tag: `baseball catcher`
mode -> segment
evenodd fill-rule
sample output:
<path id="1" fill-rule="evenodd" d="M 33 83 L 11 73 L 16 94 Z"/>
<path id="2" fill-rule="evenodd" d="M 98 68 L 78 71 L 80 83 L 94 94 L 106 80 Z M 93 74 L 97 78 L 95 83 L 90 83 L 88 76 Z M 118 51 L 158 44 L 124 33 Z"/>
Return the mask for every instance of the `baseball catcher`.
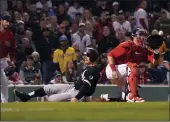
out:
<path id="1" fill-rule="evenodd" d="M 64 84 L 52 84 L 46 85 L 42 88 L 36 90 L 30 93 L 25 93 L 14 90 L 14 94 L 22 101 L 25 102 L 34 97 L 42 97 L 47 95 L 48 97 L 48 101 L 66 101 L 71 100 L 71 102 L 76 102 L 80 100 L 85 96 L 91 96 L 95 91 L 97 83 L 100 77 L 100 69 L 97 65 L 97 63 L 96 63 L 99 56 L 97 50 L 96 50 L 92 48 L 87 48 L 87 49 L 84 53 L 84 63 L 88 65 L 87 66 L 81 74 L 81 75 L 78 80 L 74 82 L 74 85 Z"/>
<path id="2" fill-rule="evenodd" d="M 146 37 L 148 36 L 146 31 L 142 29 L 138 29 L 133 35 L 133 41 L 127 41 L 122 43 L 110 52 L 108 54 L 108 64 L 106 68 L 106 72 L 107 78 L 111 80 L 112 82 L 117 84 L 117 86 L 121 88 L 124 92 L 122 92 L 122 97 L 128 101 L 131 102 L 144 102 L 144 99 L 140 97 L 137 88 L 139 82 L 140 84 L 141 76 L 145 70 L 145 66 L 148 62 L 152 63 L 156 62 L 154 61 L 159 58 L 159 47 L 162 45 L 163 41 L 162 37 L 158 35 Z M 127 83 L 127 86 L 128 90 L 124 90 Z M 107 99 L 109 98 L 105 98 L 103 99 Z"/>

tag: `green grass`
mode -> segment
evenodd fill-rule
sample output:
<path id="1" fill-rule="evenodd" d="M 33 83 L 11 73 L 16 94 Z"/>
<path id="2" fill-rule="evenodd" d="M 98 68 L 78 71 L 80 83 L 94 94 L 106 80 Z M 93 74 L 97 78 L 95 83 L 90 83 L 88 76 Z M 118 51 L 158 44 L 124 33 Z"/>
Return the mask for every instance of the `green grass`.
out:
<path id="1" fill-rule="evenodd" d="M 66 120 L 64 121 L 71 120 L 84 120 L 88 121 L 106 120 L 104 121 L 111 120 L 134 120 L 138 121 L 143 120 L 156 120 L 167 121 L 169 118 L 169 103 L 167 102 L 156 102 L 134 103 L 122 103 L 118 102 L 110 103 L 102 102 L 104 103 L 96 102 L 80 103 L 58 102 L 30 102 L 26 103 L 15 103 L 1 104 L 1 119 L 2 121 L 7 120 L 9 121 L 14 120 L 33 121 L 37 120 L 42 121 L 49 120 L 47 121 L 54 120 L 61 120 L 59 121 Z"/>

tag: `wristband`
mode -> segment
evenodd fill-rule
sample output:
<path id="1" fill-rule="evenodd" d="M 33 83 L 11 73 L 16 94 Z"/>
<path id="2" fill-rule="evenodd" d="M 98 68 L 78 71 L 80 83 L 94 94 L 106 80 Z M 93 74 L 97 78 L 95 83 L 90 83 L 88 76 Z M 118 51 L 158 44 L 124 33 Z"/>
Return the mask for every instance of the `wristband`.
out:
<path id="1" fill-rule="evenodd" d="M 112 70 L 112 71 L 116 71 L 116 68 L 114 64 L 110 64 L 110 66 Z"/>

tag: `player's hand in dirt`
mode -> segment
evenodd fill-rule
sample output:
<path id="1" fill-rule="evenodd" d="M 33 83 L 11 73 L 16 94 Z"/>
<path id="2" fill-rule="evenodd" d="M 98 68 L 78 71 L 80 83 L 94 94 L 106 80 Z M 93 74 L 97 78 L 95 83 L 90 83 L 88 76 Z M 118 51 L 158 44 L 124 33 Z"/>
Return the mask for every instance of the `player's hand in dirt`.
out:
<path id="1" fill-rule="evenodd" d="M 79 101 L 75 98 L 72 98 L 70 102 L 77 102 Z"/>

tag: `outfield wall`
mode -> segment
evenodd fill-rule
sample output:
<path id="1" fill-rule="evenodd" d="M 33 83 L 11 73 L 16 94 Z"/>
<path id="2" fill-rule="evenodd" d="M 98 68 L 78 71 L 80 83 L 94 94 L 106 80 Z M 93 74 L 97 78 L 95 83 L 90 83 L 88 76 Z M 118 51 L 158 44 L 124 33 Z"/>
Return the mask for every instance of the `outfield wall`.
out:
<path id="1" fill-rule="evenodd" d="M 141 96 L 147 101 L 167 101 L 168 99 L 168 95 L 170 92 L 170 88 L 168 86 L 160 85 L 141 85 L 140 92 Z M 14 97 L 13 93 L 13 89 L 15 88 L 19 90 L 20 91 L 26 92 L 30 92 L 39 88 L 43 87 L 43 85 L 30 85 L 20 86 L 16 86 L 10 85 L 9 88 L 9 100 L 10 102 L 14 101 L 14 99 L 18 101 L 19 101 L 18 99 Z M 96 91 L 93 96 L 93 98 L 97 98 L 98 97 L 102 94 L 107 93 L 114 93 L 112 92 L 117 93 L 119 91 L 121 91 L 114 85 L 98 85 L 96 89 Z M 30 101 L 32 101 L 43 100 L 39 98 L 35 98 Z"/>

